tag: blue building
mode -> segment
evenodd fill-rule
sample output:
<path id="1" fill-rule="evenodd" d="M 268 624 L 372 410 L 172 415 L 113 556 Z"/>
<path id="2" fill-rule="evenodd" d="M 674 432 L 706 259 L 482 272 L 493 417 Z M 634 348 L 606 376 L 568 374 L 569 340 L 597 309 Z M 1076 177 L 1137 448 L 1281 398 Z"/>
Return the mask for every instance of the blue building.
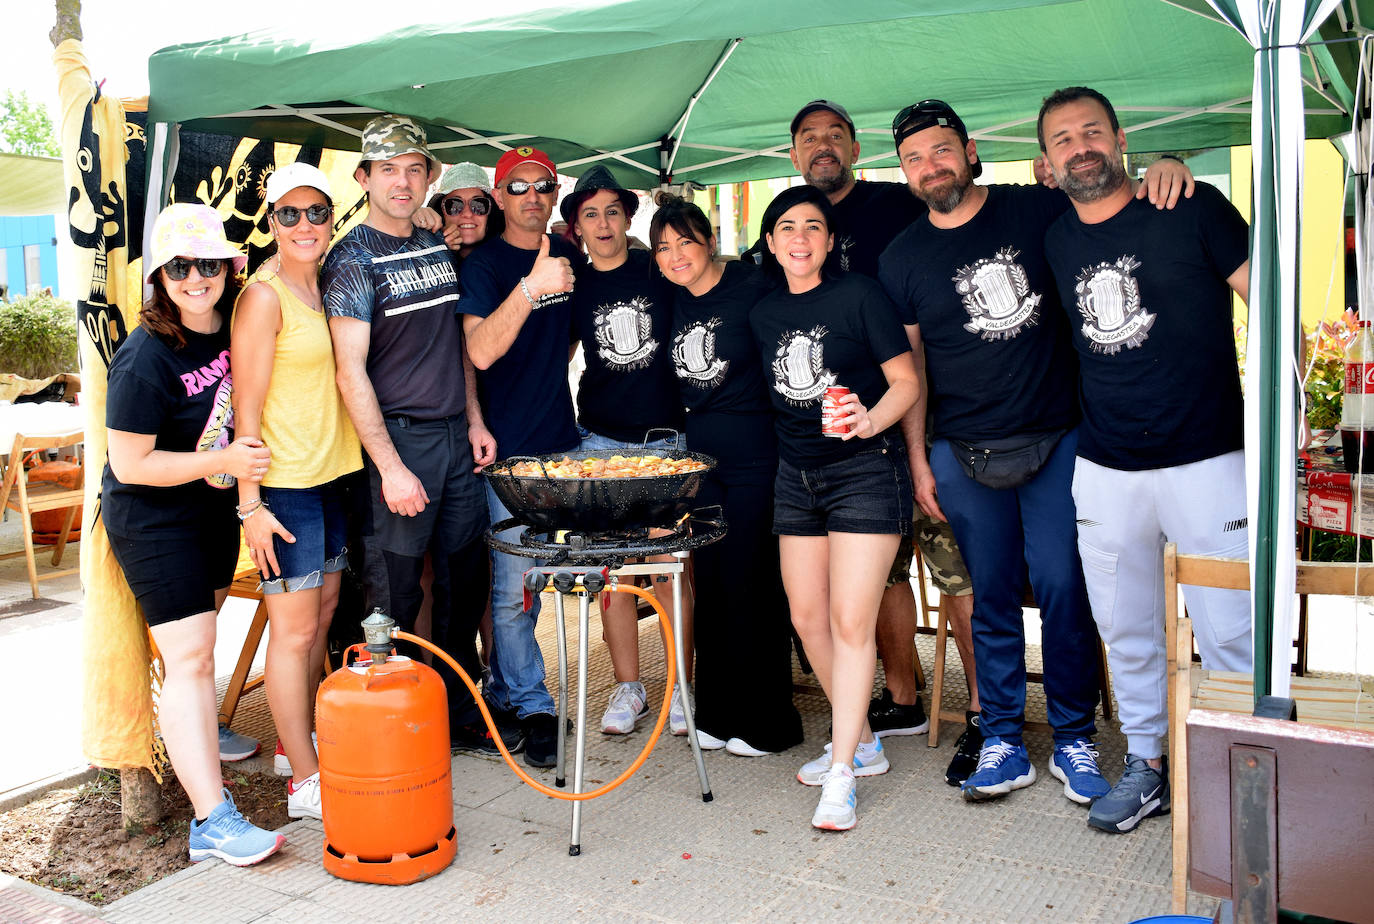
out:
<path id="1" fill-rule="evenodd" d="M 8 300 L 46 288 L 58 291 L 58 270 L 54 216 L 10 217 L 0 216 L 0 293 Z"/>

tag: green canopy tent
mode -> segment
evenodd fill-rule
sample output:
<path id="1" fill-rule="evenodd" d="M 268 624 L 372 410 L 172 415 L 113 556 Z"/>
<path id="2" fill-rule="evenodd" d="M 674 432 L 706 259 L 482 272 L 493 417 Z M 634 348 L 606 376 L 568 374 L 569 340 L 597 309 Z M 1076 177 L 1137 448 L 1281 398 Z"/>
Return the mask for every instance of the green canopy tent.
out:
<path id="1" fill-rule="evenodd" d="M 153 189 L 164 188 L 178 127 L 356 150 L 361 126 L 379 110 L 411 114 L 425 123 L 439 157 L 490 164 L 515 143 L 540 145 L 571 175 L 602 161 L 631 188 L 691 180 L 709 184 L 790 174 L 787 124 L 801 103 L 819 96 L 843 102 L 856 121 L 865 165 L 893 164 L 887 124 L 898 108 L 924 97 L 944 97 L 957 107 L 988 160 L 1024 158 L 1035 153 L 1034 119 L 1043 96 L 1061 86 L 1087 83 L 1113 99 L 1134 151 L 1254 144 L 1254 251 L 1250 314 L 1262 332 L 1251 346 L 1250 402 L 1252 578 L 1255 586 L 1257 691 L 1268 690 L 1273 634 L 1290 632 L 1294 555 L 1287 537 L 1294 515 L 1297 201 L 1302 138 L 1334 136 L 1350 128 L 1360 50 L 1351 41 L 1374 26 L 1374 0 L 884 0 L 666 4 L 658 0 L 512 1 L 498 11 L 451 21 L 411 21 L 380 34 L 343 16 L 306 36 L 265 32 L 161 50 L 150 61 Z"/>

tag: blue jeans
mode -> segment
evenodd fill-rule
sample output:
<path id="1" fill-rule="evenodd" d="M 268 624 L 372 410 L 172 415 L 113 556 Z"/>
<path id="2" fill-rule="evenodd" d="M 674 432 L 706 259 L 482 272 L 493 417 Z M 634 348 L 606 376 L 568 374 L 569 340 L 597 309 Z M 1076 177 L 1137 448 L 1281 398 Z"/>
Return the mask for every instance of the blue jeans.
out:
<path id="1" fill-rule="evenodd" d="M 1073 429 L 1062 437 L 1044 467 L 1026 484 L 1011 489 L 992 489 L 965 475 L 946 440 L 936 439 L 929 455 L 941 506 L 949 520 L 972 579 L 974 598 L 972 628 L 983 734 L 1020 743 L 1024 721 L 1025 689 L 1024 626 L 1022 608 L 1027 573 L 1041 612 L 1043 669 L 1048 719 L 1057 742 L 1094 735 L 1099 655 L 1098 638 L 1087 597 L 1077 543 L 1075 507 L 1071 491 L 1078 431 Z"/>
<path id="2" fill-rule="evenodd" d="M 315 487 L 294 489 L 261 486 L 260 495 L 264 504 L 295 539 L 294 543 L 284 542 L 280 536 L 272 536 L 276 557 L 280 570 L 269 578 L 264 574 L 261 586 L 262 593 L 293 592 L 322 586 L 324 574 L 342 571 L 346 565 L 345 546 L 347 529 L 343 477 Z"/>
<path id="3" fill-rule="evenodd" d="M 609 451 L 623 454 L 644 452 L 651 453 L 673 450 L 682 450 L 687 448 L 685 436 L 675 440 L 670 438 L 656 439 L 645 444 L 639 441 L 626 442 L 587 430 L 579 425 L 577 429 L 580 439 L 579 451 Z"/>
<path id="4" fill-rule="evenodd" d="M 554 702 L 546 687 L 543 656 L 535 638 L 535 626 L 540 610 L 540 597 L 535 596 L 528 611 L 524 610 L 522 578 L 525 571 L 542 563 L 532 559 L 493 551 L 491 600 L 493 644 L 490 681 L 486 689 L 487 698 L 502 710 L 514 709 L 521 719 L 540 713 L 555 714 Z M 485 489 L 492 524 L 511 517 L 510 513 L 487 482 Z M 516 541 L 523 526 L 498 533 L 500 539 Z"/>

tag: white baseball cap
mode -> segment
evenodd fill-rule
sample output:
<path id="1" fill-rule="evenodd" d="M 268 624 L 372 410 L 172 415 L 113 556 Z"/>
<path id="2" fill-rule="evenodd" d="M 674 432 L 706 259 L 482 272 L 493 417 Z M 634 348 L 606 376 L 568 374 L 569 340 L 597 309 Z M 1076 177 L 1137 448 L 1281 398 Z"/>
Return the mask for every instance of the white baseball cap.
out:
<path id="1" fill-rule="evenodd" d="M 318 167 L 304 162 L 293 162 L 276 168 L 268 177 L 265 186 L 266 202 L 275 203 L 292 190 L 299 187 L 311 187 L 321 192 L 332 201 L 332 195 L 327 177 Z"/>

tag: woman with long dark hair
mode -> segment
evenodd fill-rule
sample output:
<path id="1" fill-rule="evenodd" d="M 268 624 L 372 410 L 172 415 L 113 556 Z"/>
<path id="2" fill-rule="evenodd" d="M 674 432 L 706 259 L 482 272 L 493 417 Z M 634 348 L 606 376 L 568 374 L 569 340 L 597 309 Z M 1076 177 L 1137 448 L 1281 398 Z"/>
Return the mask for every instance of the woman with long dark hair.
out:
<path id="1" fill-rule="evenodd" d="M 917 398 L 918 379 L 909 344 L 895 307 L 875 282 L 857 273 L 829 279 L 822 270 L 834 241 L 831 205 L 825 194 L 810 186 L 797 186 L 780 193 L 765 211 L 762 223 L 773 272 L 786 284 L 759 301 L 749 318 L 774 408 L 780 455 L 774 485 L 774 532 L 778 534 L 783 579 L 795 628 L 832 707 L 832 741 L 824 754 L 800 768 L 799 781 L 823 787 L 813 826 L 844 831 L 855 825 L 855 776 L 885 773 L 889 764 L 865 719 L 876 664 L 875 631 L 879 602 L 901 535 L 910 534 L 913 500 L 904 440 L 897 424 Z M 827 433 L 822 430 L 822 405 L 831 387 L 847 388 Z"/>
<path id="2" fill-rule="evenodd" d="M 744 756 L 760 756 L 789 749 L 804 740 L 800 717 L 792 701 L 791 649 L 786 602 L 779 572 L 777 541 L 772 537 L 772 485 L 777 465 L 777 446 L 763 374 L 749 328 L 749 311 L 773 287 L 752 264 L 718 261 L 712 226 L 700 208 L 676 196 L 660 195 L 649 235 L 658 269 L 675 286 L 671 351 L 681 399 L 688 409 L 686 428 L 689 447 L 717 459 L 717 468 L 703 482 L 696 504 L 720 504 L 729 526 L 724 540 L 693 552 L 696 590 L 696 723 L 700 746 Z"/>
<path id="3" fill-rule="evenodd" d="M 284 845 L 283 836 L 257 828 L 241 816 L 223 783 L 219 757 L 214 656 L 217 611 L 227 595 L 238 559 L 238 530 L 234 515 L 234 480 L 259 481 L 268 468 L 271 453 L 254 437 L 232 438 L 229 315 L 240 284 L 234 276 L 247 260 L 225 237 L 220 217 L 206 205 L 172 204 L 156 217 L 144 262 L 152 293 L 140 312 L 140 324 L 118 350 L 109 370 L 106 411 L 108 462 L 102 474 L 101 510 L 112 552 L 138 602 L 165 667 L 157 718 L 172 766 L 196 813 L 189 830 L 189 853 L 193 862 L 216 856 L 240 867 L 258 862 Z"/>
<path id="4" fill-rule="evenodd" d="M 269 218 L 276 250 L 257 271 L 237 303 L 233 320 L 231 357 L 235 383 L 234 404 L 239 434 L 263 439 L 274 455 L 261 483 L 240 482 L 238 511 L 251 560 L 259 569 L 270 626 L 265 673 L 268 700 L 292 777 L 288 786 L 287 809 L 291 817 L 321 817 L 318 766 L 311 731 L 315 693 L 323 668 L 328 629 L 337 605 L 346 555 L 346 476 L 362 469 L 360 444 L 336 386 L 332 342 L 321 299 L 318 269 L 331 240 L 333 210 L 328 181 L 318 168 L 298 161 L 275 169 L 266 182 Z"/>

